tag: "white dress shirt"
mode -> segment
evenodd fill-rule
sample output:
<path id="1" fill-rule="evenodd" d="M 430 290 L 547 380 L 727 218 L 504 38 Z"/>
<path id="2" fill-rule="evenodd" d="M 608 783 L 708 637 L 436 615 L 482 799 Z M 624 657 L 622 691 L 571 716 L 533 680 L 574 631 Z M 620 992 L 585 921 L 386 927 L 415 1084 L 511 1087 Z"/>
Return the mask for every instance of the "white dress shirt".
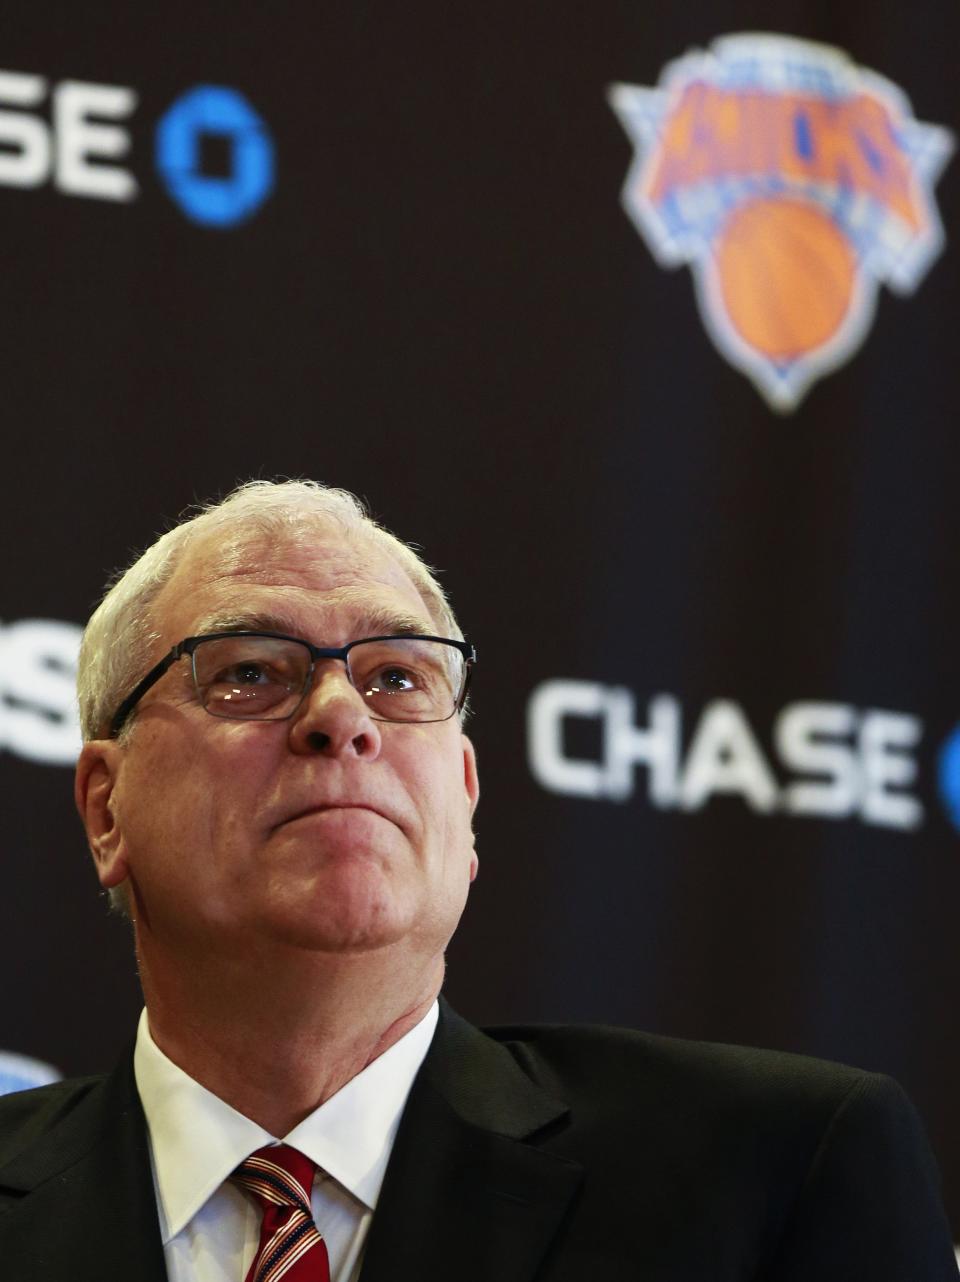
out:
<path id="1" fill-rule="evenodd" d="M 139 1023 L 134 1062 L 137 1087 L 146 1117 L 161 1234 L 170 1282 L 243 1282 L 259 1243 L 261 1213 L 254 1200 L 228 1181 L 232 1171 L 255 1150 L 280 1141 L 199 1084 L 171 1061 L 152 1041 L 145 1010 Z M 312 1191 L 312 1213 L 330 1254 L 331 1282 L 356 1282 L 367 1235 L 407 1096 L 434 1034 L 439 1012 L 435 1002 L 424 1019 L 282 1138 L 316 1163 L 319 1169 Z"/>

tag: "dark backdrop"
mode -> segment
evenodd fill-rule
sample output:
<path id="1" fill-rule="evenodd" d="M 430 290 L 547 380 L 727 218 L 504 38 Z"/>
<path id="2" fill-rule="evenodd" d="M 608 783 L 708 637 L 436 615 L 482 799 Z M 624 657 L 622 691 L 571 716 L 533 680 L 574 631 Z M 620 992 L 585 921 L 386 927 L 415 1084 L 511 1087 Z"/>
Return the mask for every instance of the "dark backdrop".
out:
<path id="1" fill-rule="evenodd" d="M 6 879 L 0 947 L 7 977 L 0 1045 L 74 1073 L 105 1067 L 130 1036 L 139 999 L 126 927 L 105 915 L 72 809 L 69 767 L 76 737 L 67 689 L 77 635 L 109 572 L 190 504 L 250 476 L 307 475 L 360 492 L 380 520 L 426 549 L 480 652 L 472 725 L 485 789 L 479 816 L 480 881 L 450 956 L 448 995 L 476 1021 L 588 1019 L 813 1053 L 897 1074 L 921 1107 L 944 1169 L 950 1210 L 960 1230 L 956 905 L 960 896 L 956 581 L 960 568 L 956 237 L 960 176 L 947 131 L 960 125 L 960 10 L 952 4 L 847 6 L 798 0 L 454 5 L 167 4 L 152 10 L 37 2 L 5 9 L 0 105 L 4 583 L 0 704 Z M 638 98 L 652 113 L 646 142 L 610 104 L 611 85 L 657 88 L 667 64 L 728 34 L 792 36 L 687 66 L 687 80 L 726 95 L 724 109 L 663 133 L 682 91 Z M 838 365 L 775 409 L 768 389 L 817 364 L 810 333 L 833 310 L 862 319 L 860 343 L 822 340 Z M 651 177 L 629 167 L 657 149 L 682 175 L 650 208 L 668 230 L 658 246 L 635 206 Z M 750 378 L 731 351 L 746 333 L 769 348 L 765 374 Z M 714 269 L 740 328 L 696 294 Z M 860 94 L 881 113 L 873 136 L 844 105 Z M 793 152 L 747 146 L 787 120 Z"/>

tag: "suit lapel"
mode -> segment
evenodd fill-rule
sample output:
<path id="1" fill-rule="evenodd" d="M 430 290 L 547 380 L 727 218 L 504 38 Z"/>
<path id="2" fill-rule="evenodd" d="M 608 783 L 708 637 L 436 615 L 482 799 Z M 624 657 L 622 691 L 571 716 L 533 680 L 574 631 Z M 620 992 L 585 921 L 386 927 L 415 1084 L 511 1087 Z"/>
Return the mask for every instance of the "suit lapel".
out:
<path id="1" fill-rule="evenodd" d="M 365 1252 L 361 1282 L 490 1282 L 528 1282 L 543 1259 L 582 1180 L 581 1166 L 535 1146 L 545 1130 L 562 1123 L 568 1108 L 531 1081 L 507 1050 L 461 1020 L 443 1004 L 438 1030 L 404 1112 Z M 44 1121 L 40 1132 L 0 1168 L 0 1274 L 25 1282 L 44 1282 L 60 1277 L 76 1282 L 134 1278 L 139 1282 L 165 1282 L 166 1274 L 144 1121 L 129 1057 L 110 1077 L 95 1085 L 57 1121 Z"/>
<path id="2" fill-rule="evenodd" d="M 166 1274 L 150 1165 L 146 1129 L 133 1078 L 132 1059 L 128 1058 L 112 1075 L 96 1085 L 66 1114 L 46 1128 L 0 1168 L 0 1273 L 23 1282 L 46 1282 L 55 1277 L 77 1282 L 103 1282 L 107 1278 L 135 1278 L 140 1282 L 165 1282 Z"/>
<path id="3" fill-rule="evenodd" d="M 460 1282 L 523 1282 L 532 1277 L 556 1233 L 583 1176 L 580 1165 L 537 1148 L 530 1140 L 566 1115 L 566 1105 L 550 1096 L 524 1074 L 508 1051 L 460 1019 L 443 1003 L 437 1034 L 405 1108 L 367 1245 L 360 1282 L 447 1282 L 452 1275 Z"/>

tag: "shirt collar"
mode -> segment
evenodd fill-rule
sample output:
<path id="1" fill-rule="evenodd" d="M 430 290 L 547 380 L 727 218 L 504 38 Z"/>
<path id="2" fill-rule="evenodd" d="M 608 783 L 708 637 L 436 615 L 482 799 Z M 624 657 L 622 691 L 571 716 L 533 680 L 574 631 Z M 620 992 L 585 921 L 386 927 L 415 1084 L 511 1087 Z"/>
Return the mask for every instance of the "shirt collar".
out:
<path id="1" fill-rule="evenodd" d="M 194 1080 L 167 1057 L 152 1039 L 145 1010 L 140 1017 L 134 1059 L 135 1077 L 149 1132 L 164 1245 L 178 1234 L 246 1156 L 277 1139 Z M 431 1042 L 439 1016 L 436 1001 L 421 1021 L 282 1138 L 307 1156 L 371 1210 L 375 1208 L 406 1099 Z"/>

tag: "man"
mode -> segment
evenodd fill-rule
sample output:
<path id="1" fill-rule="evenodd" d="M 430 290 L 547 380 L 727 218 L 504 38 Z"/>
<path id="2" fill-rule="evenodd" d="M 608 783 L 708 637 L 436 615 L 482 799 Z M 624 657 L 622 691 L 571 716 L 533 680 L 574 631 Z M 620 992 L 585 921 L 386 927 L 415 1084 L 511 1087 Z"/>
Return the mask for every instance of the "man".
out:
<path id="1" fill-rule="evenodd" d="M 304 483 L 254 483 L 161 538 L 109 592 L 85 631 L 79 682 L 85 741 L 75 790 L 100 882 L 131 916 L 146 1006 L 134 1052 L 112 1075 L 11 1095 L 0 1103 L 0 1277 L 14 1279 L 326 1282 L 479 1282 L 749 1279 L 766 1282 L 930 1282 L 958 1277 L 931 1158 L 912 1108 L 890 1080 L 817 1061 L 601 1029 L 528 1028 L 483 1035 L 438 1002 L 445 950 L 478 867 L 470 825 L 478 796 L 475 756 L 459 720 L 473 658 L 436 583 L 410 550 L 367 519 L 349 495 Z"/>

